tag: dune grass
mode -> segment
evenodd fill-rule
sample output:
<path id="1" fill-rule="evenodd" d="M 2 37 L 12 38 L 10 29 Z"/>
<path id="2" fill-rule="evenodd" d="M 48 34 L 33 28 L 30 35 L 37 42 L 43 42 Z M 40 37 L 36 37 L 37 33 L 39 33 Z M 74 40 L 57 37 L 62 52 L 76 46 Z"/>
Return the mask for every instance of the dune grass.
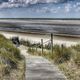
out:
<path id="1" fill-rule="evenodd" d="M 54 45 L 53 48 L 53 54 L 51 54 L 51 50 L 50 45 L 49 47 L 48 44 L 44 45 L 44 50 L 43 55 L 41 52 L 41 48 L 39 46 L 36 50 L 36 47 L 32 47 L 34 46 L 30 47 L 32 46 L 28 47 L 28 52 L 32 55 L 42 56 L 46 58 L 52 62 L 53 63 L 57 65 L 62 72 L 63 70 L 63 72 L 66 76 L 68 80 L 79 80 L 80 78 L 80 45 L 79 44 L 74 46 L 67 47 L 64 45 Z"/>
<path id="2" fill-rule="evenodd" d="M 24 80 L 24 79 L 20 77 L 23 77 L 24 71 L 24 60 L 20 54 L 20 52 L 18 48 L 16 48 L 16 47 L 11 41 L 7 39 L 2 35 L 0 35 L 0 79 L 3 80 Z"/>

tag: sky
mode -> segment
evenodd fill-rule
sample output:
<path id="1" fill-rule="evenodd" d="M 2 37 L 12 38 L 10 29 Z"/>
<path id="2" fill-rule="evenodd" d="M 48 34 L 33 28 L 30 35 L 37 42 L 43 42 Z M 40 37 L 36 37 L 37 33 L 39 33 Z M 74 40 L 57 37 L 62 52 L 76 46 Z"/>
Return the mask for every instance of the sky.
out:
<path id="1" fill-rule="evenodd" d="M 80 0 L 0 0 L 0 18 L 80 18 Z"/>

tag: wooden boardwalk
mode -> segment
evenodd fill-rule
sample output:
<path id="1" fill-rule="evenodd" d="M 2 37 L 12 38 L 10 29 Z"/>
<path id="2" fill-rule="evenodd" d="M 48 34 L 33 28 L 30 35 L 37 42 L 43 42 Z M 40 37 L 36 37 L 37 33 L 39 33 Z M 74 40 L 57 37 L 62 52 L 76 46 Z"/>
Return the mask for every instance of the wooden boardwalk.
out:
<path id="1" fill-rule="evenodd" d="M 21 53 L 25 56 L 26 60 L 26 73 L 25 71 L 26 80 L 66 80 L 66 78 L 64 74 L 59 70 L 57 66 L 56 66 L 46 59 L 42 57 L 36 56 L 32 56 L 27 54 L 25 49 L 20 48 L 22 49 Z"/>

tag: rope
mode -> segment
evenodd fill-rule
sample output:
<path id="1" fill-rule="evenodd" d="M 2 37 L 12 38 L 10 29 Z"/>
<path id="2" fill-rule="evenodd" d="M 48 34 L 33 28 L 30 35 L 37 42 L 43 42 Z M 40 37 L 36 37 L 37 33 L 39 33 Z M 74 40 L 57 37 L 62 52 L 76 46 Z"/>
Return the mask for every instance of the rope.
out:
<path id="1" fill-rule="evenodd" d="M 45 43 L 52 41 L 50 39 L 42 43 L 45 44 L 47 44 Z M 40 42 L 40 45 L 36 45 L 34 46 L 38 47 L 42 44 Z"/>
<path id="2" fill-rule="evenodd" d="M 43 43 L 44 44 L 51 41 L 50 39 L 46 41 Z"/>

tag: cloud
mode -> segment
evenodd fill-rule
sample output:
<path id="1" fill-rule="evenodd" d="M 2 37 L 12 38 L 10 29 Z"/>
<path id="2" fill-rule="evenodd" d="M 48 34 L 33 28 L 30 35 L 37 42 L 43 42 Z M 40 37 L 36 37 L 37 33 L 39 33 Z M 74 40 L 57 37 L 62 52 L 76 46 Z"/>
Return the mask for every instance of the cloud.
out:
<path id="1" fill-rule="evenodd" d="M 77 1 L 76 0 L 0 0 L 0 1 L 4 1 L 0 4 L 0 8 L 12 8 L 12 7 L 27 7 L 29 5 L 29 6 L 33 4 L 37 4 L 37 3 L 47 3 L 48 4 L 48 3 L 58 3 L 57 5 L 59 6 L 56 6 L 56 4 L 55 5 L 54 4 L 50 7 L 49 6 L 45 6 L 45 4 L 43 4 L 44 6 L 42 7 L 41 5 L 40 8 L 37 7 L 37 8 L 32 8 L 33 11 L 37 12 L 37 13 L 54 13 L 55 14 L 55 13 L 58 13 L 62 11 L 62 12 L 69 13 L 70 11 L 72 11 L 72 10 L 76 12 L 79 12 L 80 11 L 80 1 L 77 0 Z M 74 4 L 73 1 L 76 1 Z M 59 5 L 59 3 L 62 3 L 62 4 Z M 62 3 L 62 2 L 65 2 L 65 3 Z M 56 6 L 55 8 L 54 6 Z M 38 6 L 38 5 L 37 6 Z"/>
<path id="2" fill-rule="evenodd" d="M 69 0 L 9 0 L 9 2 L 14 2 L 12 3 L 16 2 L 23 3 L 29 4 L 27 3 L 31 4 L 42 3 L 54 3 L 65 2 Z"/>
<path id="3" fill-rule="evenodd" d="M 70 6 L 72 5 L 68 3 L 68 4 L 65 5 L 65 10 L 63 11 L 67 12 L 71 12 L 70 11 L 72 7 Z"/>
<path id="4" fill-rule="evenodd" d="M 0 4 L 1 2 L 0 6 L 1 8 L 8 7 L 14 7 L 25 6 L 33 4 L 42 3 L 58 3 L 67 2 L 69 0 L 0 0 Z"/>
<path id="5" fill-rule="evenodd" d="M 45 6 L 47 7 L 45 7 L 34 9 L 35 12 L 40 13 L 58 13 L 60 11 L 61 7 L 59 5 L 57 8 L 51 7 L 52 8 Z"/>

